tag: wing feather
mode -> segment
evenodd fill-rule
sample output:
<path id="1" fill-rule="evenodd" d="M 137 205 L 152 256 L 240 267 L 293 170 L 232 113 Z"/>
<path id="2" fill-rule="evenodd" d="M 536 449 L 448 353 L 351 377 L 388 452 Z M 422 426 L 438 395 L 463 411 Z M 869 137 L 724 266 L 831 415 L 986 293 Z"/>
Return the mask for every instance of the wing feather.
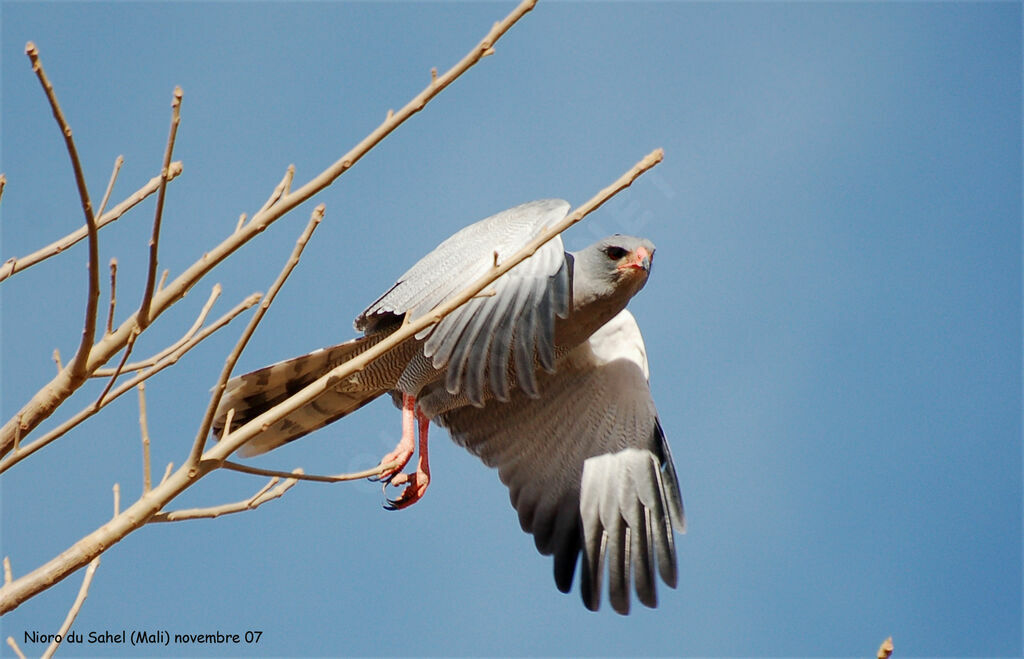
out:
<path id="1" fill-rule="evenodd" d="M 672 460 L 646 381 L 647 366 L 641 336 L 631 315 L 624 311 L 558 362 L 555 374 L 537 373 L 537 398 L 531 398 L 524 388 L 511 391 L 507 404 L 491 399 L 480 408 L 466 406 L 444 413 L 437 420 L 451 431 L 453 438 L 494 468 L 507 486 L 524 530 L 533 534 L 539 552 L 554 555 L 555 584 L 564 592 L 569 591 L 581 553 L 580 590 L 586 607 L 597 609 L 606 572 L 612 608 L 622 614 L 629 612 L 631 586 L 642 605 L 656 606 L 655 572 L 672 588 L 678 580 L 673 532 L 684 530 L 682 501 Z"/>
<path id="2" fill-rule="evenodd" d="M 416 336 L 423 341 L 423 353 L 436 371 L 446 370 L 445 389 L 452 395 L 463 393 L 475 406 L 482 401 L 488 386 L 499 400 L 508 398 L 508 381 L 513 379 L 534 396 L 536 389 L 534 373 L 538 362 L 546 371 L 554 368 L 554 317 L 567 315 L 572 294 L 562 241 L 557 236 L 500 278 L 491 286 L 492 295 L 476 298 Z M 448 238 L 406 272 L 392 287 L 355 319 L 355 328 L 369 334 L 396 325 L 400 316 L 412 320 L 424 315 L 485 274 L 496 261 L 513 255 L 542 230 L 566 216 L 570 204 L 561 200 L 541 200 L 517 206 L 470 225 Z M 402 385 L 415 389 L 429 383 L 411 373 L 402 376 Z M 508 370 L 510 363 L 515 369 L 515 378 L 511 378 Z M 423 371 L 423 379 L 433 376 Z"/>

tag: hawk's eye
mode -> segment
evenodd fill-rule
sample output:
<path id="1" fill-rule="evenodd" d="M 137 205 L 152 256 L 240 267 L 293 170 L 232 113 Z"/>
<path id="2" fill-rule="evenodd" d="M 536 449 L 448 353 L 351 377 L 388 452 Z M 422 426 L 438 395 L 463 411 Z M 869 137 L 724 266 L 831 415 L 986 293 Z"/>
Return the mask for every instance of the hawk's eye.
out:
<path id="1" fill-rule="evenodd" d="M 629 253 L 626 249 L 616 246 L 609 246 L 604 250 L 609 259 L 617 261 L 625 257 Z"/>

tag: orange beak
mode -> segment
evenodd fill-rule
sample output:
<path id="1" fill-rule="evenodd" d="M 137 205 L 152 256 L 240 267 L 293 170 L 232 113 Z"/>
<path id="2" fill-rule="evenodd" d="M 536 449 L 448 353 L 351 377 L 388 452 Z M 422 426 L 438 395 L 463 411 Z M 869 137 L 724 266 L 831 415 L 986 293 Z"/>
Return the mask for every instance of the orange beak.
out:
<path id="1" fill-rule="evenodd" d="M 653 255 L 653 253 L 644 247 L 640 247 L 630 254 L 628 259 L 617 267 L 619 270 L 634 269 L 640 269 L 649 272 Z"/>

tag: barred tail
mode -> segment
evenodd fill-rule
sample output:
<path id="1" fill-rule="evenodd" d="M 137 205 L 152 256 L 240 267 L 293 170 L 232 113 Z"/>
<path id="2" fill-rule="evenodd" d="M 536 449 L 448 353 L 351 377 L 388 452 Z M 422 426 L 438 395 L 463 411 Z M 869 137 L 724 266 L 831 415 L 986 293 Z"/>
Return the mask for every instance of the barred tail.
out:
<path id="1" fill-rule="evenodd" d="M 278 404 L 314 381 L 332 368 L 366 350 L 383 337 L 359 338 L 269 366 L 231 379 L 228 383 L 215 415 L 212 432 L 218 439 L 222 436 L 228 411 L 233 408 L 232 428 L 237 428 Z M 386 383 L 376 382 L 366 383 L 360 378 L 332 388 L 308 404 L 270 425 L 241 449 L 243 456 L 258 455 L 301 437 L 338 419 L 366 404 L 388 390 Z"/>

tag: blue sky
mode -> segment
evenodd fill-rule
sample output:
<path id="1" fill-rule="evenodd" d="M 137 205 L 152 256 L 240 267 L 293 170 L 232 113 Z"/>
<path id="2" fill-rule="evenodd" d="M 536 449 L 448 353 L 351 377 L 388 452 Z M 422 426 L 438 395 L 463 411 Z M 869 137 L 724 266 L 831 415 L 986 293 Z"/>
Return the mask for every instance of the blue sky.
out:
<path id="1" fill-rule="evenodd" d="M 660 609 L 591 613 L 553 587 L 550 560 L 535 554 L 495 474 L 435 431 L 430 492 L 411 510 L 388 514 L 374 484 L 300 485 L 255 513 L 143 528 L 105 554 L 75 630 L 163 629 L 175 633 L 263 631 L 259 646 L 153 649 L 155 655 L 555 655 L 868 656 L 891 633 L 900 656 L 1021 654 L 1021 6 L 1017 3 L 574 3 L 542 1 L 485 59 L 314 201 L 327 204 L 327 217 L 239 364 L 244 371 L 352 337 L 351 319 L 420 256 L 463 225 L 519 202 L 551 196 L 580 204 L 655 147 L 665 148 L 665 163 L 564 237 L 572 250 L 615 231 L 643 235 L 659 247 L 651 281 L 631 305 L 647 340 L 653 392 L 677 462 L 690 530 L 678 539 L 680 588 L 660 591 Z M 172 88 L 180 84 L 186 93 L 175 156 L 186 170 L 169 188 L 160 261 L 174 276 L 233 229 L 239 213 L 257 209 L 291 162 L 306 182 L 428 83 L 430 67 L 448 68 L 512 8 L 512 3 L 2 3 L 2 166 L 9 180 L 0 209 L 0 258 L 25 254 L 82 224 L 66 152 L 22 49 L 34 39 L 73 128 L 94 197 L 100 197 L 117 154 L 127 158 L 113 198 L 120 200 L 157 173 L 166 139 Z M 136 396 L 127 394 L 100 417 L 2 477 L 2 548 L 21 575 L 108 519 L 114 481 L 128 501 L 142 488 Z M 81 246 L 1 284 L 0 410 L 6 420 L 52 374 L 51 351 L 71 355 L 81 330 L 85 249 Z M 155 470 L 185 457 L 225 354 L 242 329 L 238 321 L 147 387 Z M 225 286 L 219 311 L 272 281 L 313 207 L 307 203 L 212 273 L 146 335 L 134 354 L 150 354 L 185 332 L 215 281 Z M 254 463 L 331 474 L 371 466 L 398 439 L 399 414 L 380 400 L 347 419 Z M 140 296 L 153 199 L 101 233 L 101 261 L 119 258 L 121 317 Z M 3 617 L 2 635 L 56 630 L 79 587 L 76 575 Z M 217 472 L 180 497 L 177 508 L 245 499 L 263 484 L 255 477 Z M 67 656 L 135 654 L 130 646 L 64 647 Z M 95 384 L 56 413 L 43 431 L 93 399 Z"/>

